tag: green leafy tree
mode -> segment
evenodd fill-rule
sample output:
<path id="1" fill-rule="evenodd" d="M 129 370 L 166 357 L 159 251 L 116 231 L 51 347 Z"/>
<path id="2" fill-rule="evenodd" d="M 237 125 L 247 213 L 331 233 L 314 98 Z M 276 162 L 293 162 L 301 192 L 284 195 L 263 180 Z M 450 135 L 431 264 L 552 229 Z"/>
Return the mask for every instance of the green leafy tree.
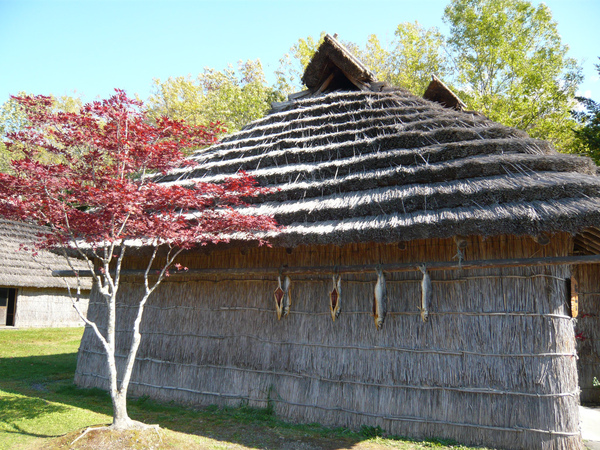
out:
<path id="1" fill-rule="evenodd" d="M 305 39 L 300 39 L 294 44 L 290 50 L 294 58 L 299 61 L 299 62 L 303 71 L 305 67 L 306 67 L 323 41 L 326 34 L 323 30 L 320 35 L 318 39 L 309 36 Z"/>
<path id="2" fill-rule="evenodd" d="M 283 95 L 275 88 L 267 84 L 260 61 L 239 62 L 237 70 L 230 66 L 223 71 L 207 68 L 194 79 L 190 77 L 173 77 L 163 82 L 155 78 L 152 93 L 147 103 L 150 116 L 157 117 L 164 115 L 176 120 L 183 120 L 194 125 L 206 125 L 212 122 L 221 121 L 230 133 L 236 131 L 248 123 L 261 117 L 269 110 L 272 102 L 283 100 Z"/>
<path id="3" fill-rule="evenodd" d="M 580 97 L 576 97 L 577 101 L 586 109 L 572 112 L 573 116 L 581 126 L 579 129 L 574 130 L 575 137 L 579 150 L 583 152 L 594 159 L 600 165 L 600 102 L 595 101 L 590 98 Z M 600 64 L 596 64 L 595 66 L 600 76 Z"/>
<path id="4" fill-rule="evenodd" d="M 531 136 L 552 141 L 560 149 L 566 150 L 573 149 L 573 135 L 571 131 L 575 124 L 570 114 L 577 88 L 582 79 L 581 70 L 576 60 L 567 56 L 568 46 L 564 45 L 548 7 L 542 3 L 535 7 L 527 0 L 452 0 L 445 10 L 444 20 L 450 27 L 449 46 L 452 52 L 456 69 L 455 83 L 461 88 L 460 95 L 470 108 L 480 111 L 495 121 L 527 131 Z"/>
<path id="5" fill-rule="evenodd" d="M 442 34 L 435 28 L 426 29 L 417 22 L 411 23 L 407 22 L 399 24 L 394 34 L 394 38 L 388 48 L 381 43 L 376 34 L 370 35 L 365 48 L 362 52 L 362 60 L 377 76 L 379 80 L 386 81 L 392 85 L 402 87 L 417 95 L 422 95 L 431 81 L 431 75 L 434 74 L 443 79 L 448 73 L 448 62 L 444 52 L 445 46 L 445 40 Z"/>
<path id="6" fill-rule="evenodd" d="M 11 172 L 10 161 L 21 157 L 20 149 L 16 145 L 9 151 L 4 141 L 8 133 L 23 131 L 27 126 L 31 125 L 24 108 L 12 97 L 0 106 L 0 172 Z M 78 112 L 82 104 L 81 98 L 64 95 L 59 97 L 53 96 L 49 97 L 52 103 L 51 111 L 61 111 L 74 113 Z M 47 152 L 40 152 L 37 159 L 48 162 L 53 157 Z M 28 95 L 23 92 L 19 92 L 17 97 L 22 97 Z"/>
<path id="7" fill-rule="evenodd" d="M 299 91 L 303 88 L 301 80 L 303 74 L 306 67 L 323 41 L 326 34 L 323 30 L 318 39 L 311 36 L 304 38 L 300 38 L 280 60 L 280 64 L 275 73 L 277 80 L 276 85 L 279 91 L 285 94 L 288 94 Z"/>

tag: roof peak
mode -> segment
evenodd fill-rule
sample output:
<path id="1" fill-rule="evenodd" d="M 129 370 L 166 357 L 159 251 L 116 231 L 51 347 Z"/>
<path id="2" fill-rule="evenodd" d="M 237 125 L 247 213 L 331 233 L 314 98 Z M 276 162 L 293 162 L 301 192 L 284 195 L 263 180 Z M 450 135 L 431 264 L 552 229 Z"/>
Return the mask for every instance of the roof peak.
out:
<path id="1" fill-rule="evenodd" d="M 306 68 L 301 80 L 308 89 L 288 95 L 288 100 L 281 102 L 273 102 L 270 113 L 278 112 L 289 108 L 294 101 L 306 98 L 319 97 L 330 92 L 339 91 L 386 92 L 404 90 L 390 85 L 384 81 L 378 81 L 374 73 L 337 39 L 337 34 L 333 36 L 327 33 Z M 467 107 L 445 84 L 434 75 L 432 75 L 432 80 L 422 98 L 439 103 L 448 108 L 463 110 Z"/>
<path id="2" fill-rule="evenodd" d="M 374 73 L 370 70 L 357 58 L 337 39 L 337 35 L 332 36 L 326 33 L 323 41 L 306 67 L 301 81 L 308 89 L 288 95 L 288 100 L 281 102 L 273 102 L 270 114 L 284 110 L 291 106 L 294 101 L 306 98 L 318 97 L 334 91 L 349 91 L 382 92 L 397 91 L 398 89 L 385 82 L 377 81 Z"/>
<path id="3" fill-rule="evenodd" d="M 319 90 L 323 92 L 330 87 L 334 88 L 336 84 L 347 84 L 354 85 L 354 89 L 367 90 L 370 83 L 376 81 L 375 75 L 340 42 L 333 36 L 326 34 L 323 41 L 313 56 L 306 68 L 301 81 L 306 85 L 309 90 Z"/>

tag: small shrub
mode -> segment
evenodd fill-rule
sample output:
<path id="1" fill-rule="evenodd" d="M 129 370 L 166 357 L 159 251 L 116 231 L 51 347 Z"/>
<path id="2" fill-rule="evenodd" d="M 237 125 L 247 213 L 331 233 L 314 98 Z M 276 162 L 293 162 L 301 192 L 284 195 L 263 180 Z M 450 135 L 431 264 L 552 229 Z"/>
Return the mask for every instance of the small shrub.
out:
<path id="1" fill-rule="evenodd" d="M 381 427 L 379 426 L 374 427 L 372 426 L 363 425 L 360 430 L 360 435 L 361 435 L 367 438 L 372 438 L 379 437 L 383 436 L 383 431 Z"/>

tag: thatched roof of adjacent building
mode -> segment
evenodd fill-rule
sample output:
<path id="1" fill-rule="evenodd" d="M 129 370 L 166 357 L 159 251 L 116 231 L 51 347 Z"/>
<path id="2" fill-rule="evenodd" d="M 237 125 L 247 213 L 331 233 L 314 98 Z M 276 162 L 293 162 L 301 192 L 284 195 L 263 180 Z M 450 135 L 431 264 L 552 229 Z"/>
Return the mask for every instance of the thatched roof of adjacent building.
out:
<path id="1" fill-rule="evenodd" d="M 52 270 L 70 270 L 63 256 L 46 250 L 39 250 L 33 255 L 33 245 L 41 228 L 25 223 L 0 219 L 0 286 L 17 287 L 56 288 L 63 288 L 67 286 L 63 278 L 52 277 Z M 81 260 L 73 259 L 73 265 L 77 268 L 83 270 L 87 269 Z M 91 289 L 91 279 L 83 279 L 83 289 Z M 74 280 L 70 279 L 70 284 L 74 286 Z"/>
<path id="2" fill-rule="evenodd" d="M 247 209 L 247 213 L 272 215 L 284 228 L 273 237 L 273 245 L 294 246 L 305 244 L 346 244 L 356 242 L 389 242 L 461 235 L 539 235 L 544 232 L 577 232 L 600 222 L 600 178 L 596 175 L 597 167 L 589 158 L 559 153 L 547 142 L 530 138 L 525 132 L 498 124 L 476 113 L 457 110 L 376 81 L 335 39 L 328 36 L 307 69 L 304 79 L 309 89 L 276 106 L 275 112 L 253 122 L 218 145 L 197 151 L 192 157 L 200 165 L 177 170 L 163 178 L 163 182 L 184 184 L 194 180 L 218 182 L 242 169 L 254 176 L 260 185 L 274 188 L 272 193 L 255 200 L 255 208 Z M 439 92 L 447 87 L 440 82 L 433 88 Z"/>

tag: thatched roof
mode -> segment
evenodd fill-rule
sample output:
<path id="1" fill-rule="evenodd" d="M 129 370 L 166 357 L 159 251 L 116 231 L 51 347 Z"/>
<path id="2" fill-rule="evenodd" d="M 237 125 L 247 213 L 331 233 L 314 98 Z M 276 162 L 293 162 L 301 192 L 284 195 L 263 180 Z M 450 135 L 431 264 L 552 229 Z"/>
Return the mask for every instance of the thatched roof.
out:
<path id="1" fill-rule="evenodd" d="M 535 236 L 545 232 L 567 231 L 573 233 L 600 222 L 600 178 L 596 176 L 596 165 L 588 158 L 558 153 L 548 142 L 532 139 L 524 132 L 498 124 L 478 114 L 456 110 L 369 79 L 351 57 L 323 57 L 345 49 L 336 47 L 332 39 L 327 39 L 307 69 L 304 81 L 320 79 L 309 90 L 278 106 L 278 111 L 252 123 L 215 146 L 197 151 L 192 157 L 200 166 L 179 169 L 163 178 L 163 182 L 183 184 L 191 180 L 220 181 L 242 169 L 254 176 L 260 185 L 272 187 L 274 192 L 255 201 L 256 207 L 245 212 L 272 215 L 286 228 L 273 237 L 273 245 L 294 246 L 305 244 L 345 244 L 355 242 L 389 242 L 460 235 L 487 235 L 510 234 Z M 339 69 L 353 79 L 343 90 L 330 88 L 325 70 L 335 72 Z M 354 76 L 362 76 L 360 83 L 355 83 Z M 334 65 L 338 59 L 342 67 Z"/>
<path id="2" fill-rule="evenodd" d="M 374 81 L 374 74 L 356 58 L 336 39 L 330 35 L 326 35 L 323 42 L 307 66 L 301 80 L 308 89 L 318 88 L 329 76 L 335 75 L 339 72 L 344 74 L 346 78 L 353 82 L 364 83 L 368 83 Z"/>
<path id="3" fill-rule="evenodd" d="M 19 287 L 54 288 L 66 288 L 64 279 L 51 276 L 53 270 L 70 270 L 63 256 L 44 250 L 38 250 L 35 257 L 32 251 L 34 243 L 41 228 L 29 224 L 0 219 L 0 286 Z M 83 270 L 87 269 L 82 262 L 75 259 L 73 263 L 75 267 Z M 83 279 L 83 286 L 86 290 L 91 288 L 91 280 Z M 70 284 L 74 285 L 74 280 L 70 279 Z M 24 247 L 30 250 L 22 249 Z"/>

